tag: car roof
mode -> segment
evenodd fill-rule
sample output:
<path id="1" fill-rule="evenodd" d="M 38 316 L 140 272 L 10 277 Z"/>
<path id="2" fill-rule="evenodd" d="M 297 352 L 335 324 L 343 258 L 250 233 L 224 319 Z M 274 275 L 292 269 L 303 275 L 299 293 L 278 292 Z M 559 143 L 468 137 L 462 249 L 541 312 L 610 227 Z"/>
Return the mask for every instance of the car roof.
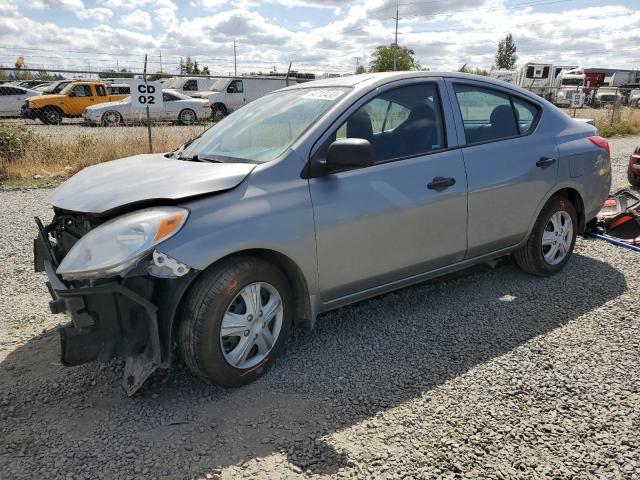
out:
<path id="1" fill-rule="evenodd" d="M 455 79 L 480 81 L 487 84 L 488 86 L 493 85 L 503 88 L 507 88 L 523 96 L 540 101 L 540 97 L 529 91 L 510 83 L 497 79 L 486 76 L 482 76 L 458 72 L 405 71 L 400 72 L 386 72 L 357 74 L 341 77 L 337 77 L 318 80 L 300 83 L 286 88 L 289 89 L 298 89 L 318 87 L 341 87 L 364 88 L 374 88 L 396 80 L 412 78 L 432 78 L 443 77 Z"/>

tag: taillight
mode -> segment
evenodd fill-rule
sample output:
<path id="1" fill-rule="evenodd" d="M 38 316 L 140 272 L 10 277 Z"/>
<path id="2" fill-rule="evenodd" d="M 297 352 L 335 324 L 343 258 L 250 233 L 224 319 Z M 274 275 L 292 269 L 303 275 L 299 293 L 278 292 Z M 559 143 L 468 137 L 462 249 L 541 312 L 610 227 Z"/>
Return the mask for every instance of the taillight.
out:
<path id="1" fill-rule="evenodd" d="M 587 138 L 590 141 L 595 145 L 600 148 L 606 151 L 609 156 L 610 156 L 610 147 L 608 141 L 604 138 L 600 136 L 591 136 Z"/>

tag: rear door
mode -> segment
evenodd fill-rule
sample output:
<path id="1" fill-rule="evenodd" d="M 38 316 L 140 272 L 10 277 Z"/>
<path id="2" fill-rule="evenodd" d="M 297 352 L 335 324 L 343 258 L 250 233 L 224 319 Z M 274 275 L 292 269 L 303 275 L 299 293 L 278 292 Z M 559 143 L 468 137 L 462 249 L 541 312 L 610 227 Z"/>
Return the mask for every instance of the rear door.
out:
<path id="1" fill-rule="evenodd" d="M 510 90 L 489 86 L 485 83 L 453 79 L 447 81 L 450 96 L 453 100 L 459 143 L 464 146 L 462 150 L 466 167 L 469 188 L 468 207 L 468 259 L 477 256 L 515 245 L 524 239 L 543 199 L 556 183 L 558 163 L 555 136 L 551 130 L 542 128 L 544 113 L 541 105 L 528 99 L 512 94 Z"/>
<path id="2" fill-rule="evenodd" d="M 309 179 L 316 229 L 318 265 L 322 301 L 327 302 L 393 282 L 462 260 L 466 251 L 467 192 L 465 169 L 461 150 L 453 148 L 456 141 L 451 128 L 453 122 L 448 103 L 441 101 L 443 82 L 437 79 L 400 81 L 380 88 L 349 109 L 322 138 L 313 154 L 313 161 L 322 160 L 330 143 L 339 138 L 363 138 L 372 143 L 375 165 L 359 169 Z"/>

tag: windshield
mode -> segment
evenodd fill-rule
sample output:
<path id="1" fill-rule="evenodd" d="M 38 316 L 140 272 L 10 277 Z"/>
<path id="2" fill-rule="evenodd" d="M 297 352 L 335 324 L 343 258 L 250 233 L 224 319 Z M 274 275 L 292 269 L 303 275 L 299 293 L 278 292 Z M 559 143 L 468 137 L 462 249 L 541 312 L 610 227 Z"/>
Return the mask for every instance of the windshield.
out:
<path id="1" fill-rule="evenodd" d="M 562 85 L 565 86 L 569 85 L 570 86 L 578 86 L 582 85 L 583 79 L 581 78 L 572 78 L 574 79 L 568 78 L 566 78 L 562 80 Z"/>
<path id="2" fill-rule="evenodd" d="M 53 93 L 57 93 L 61 92 L 64 88 L 70 84 L 72 82 L 62 82 L 57 85 L 50 91 Z"/>
<path id="3" fill-rule="evenodd" d="M 230 80 L 227 78 L 220 78 L 222 79 L 218 79 L 212 84 L 211 89 L 211 91 L 215 91 L 217 92 L 221 91 L 225 89 Z"/>
<path id="4" fill-rule="evenodd" d="M 197 138 L 180 153 L 180 158 L 193 158 L 197 155 L 201 160 L 208 159 L 221 161 L 236 160 L 263 163 L 275 159 L 294 143 L 304 132 L 346 92 L 346 88 L 305 88 L 275 92 L 259 99 L 244 107 L 214 126 Z"/>

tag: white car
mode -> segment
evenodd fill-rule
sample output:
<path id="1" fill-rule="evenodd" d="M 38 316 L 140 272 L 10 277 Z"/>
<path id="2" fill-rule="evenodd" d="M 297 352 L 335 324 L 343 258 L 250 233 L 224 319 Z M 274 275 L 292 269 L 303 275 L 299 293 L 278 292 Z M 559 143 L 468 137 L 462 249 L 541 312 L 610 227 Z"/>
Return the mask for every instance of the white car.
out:
<path id="1" fill-rule="evenodd" d="M 211 118 L 211 107 L 208 100 L 195 99 L 174 90 L 166 89 L 163 93 L 163 109 L 158 111 L 150 111 L 150 118 L 155 121 L 179 122 L 184 125 L 190 125 L 198 121 Z M 112 126 L 130 123 L 146 122 L 146 110 L 133 108 L 129 96 L 120 101 L 104 103 L 86 108 L 83 115 L 86 124 Z"/>
<path id="2" fill-rule="evenodd" d="M 6 84 L 4 85 L 0 85 L 0 116 L 20 116 L 22 107 L 25 103 L 26 99 L 30 97 L 40 95 L 41 92 L 35 90 L 22 87 L 15 85 L 10 85 Z"/>

